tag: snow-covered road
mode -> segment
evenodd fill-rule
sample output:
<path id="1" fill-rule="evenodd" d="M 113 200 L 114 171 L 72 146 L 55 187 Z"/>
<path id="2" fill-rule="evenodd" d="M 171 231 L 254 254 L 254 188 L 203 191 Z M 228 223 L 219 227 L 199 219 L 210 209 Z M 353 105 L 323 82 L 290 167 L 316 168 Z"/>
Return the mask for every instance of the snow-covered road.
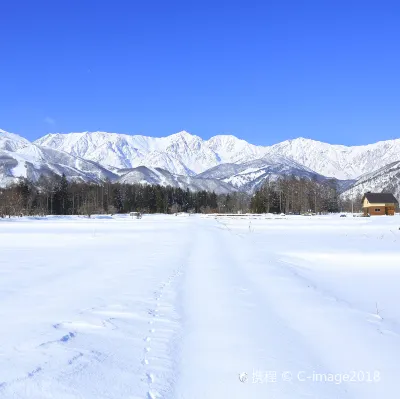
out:
<path id="1" fill-rule="evenodd" d="M 398 286 L 400 281 L 400 218 L 291 217 L 281 219 L 180 216 L 156 215 L 134 220 L 125 217 L 88 219 L 62 218 L 0 220 L 0 398 L 70 399 L 127 398 L 178 398 L 182 399 L 229 398 L 397 399 L 400 350 L 400 315 Z"/>

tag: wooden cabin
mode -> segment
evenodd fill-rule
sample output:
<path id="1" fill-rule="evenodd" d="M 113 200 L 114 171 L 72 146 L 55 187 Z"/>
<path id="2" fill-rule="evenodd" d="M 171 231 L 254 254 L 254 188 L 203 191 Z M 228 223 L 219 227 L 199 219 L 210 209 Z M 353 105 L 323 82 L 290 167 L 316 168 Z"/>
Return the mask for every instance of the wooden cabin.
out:
<path id="1" fill-rule="evenodd" d="M 370 215 L 389 215 L 394 216 L 396 208 L 398 204 L 398 200 L 390 193 L 373 193 L 369 192 L 363 195 L 362 203 L 363 211 L 365 216 Z"/>

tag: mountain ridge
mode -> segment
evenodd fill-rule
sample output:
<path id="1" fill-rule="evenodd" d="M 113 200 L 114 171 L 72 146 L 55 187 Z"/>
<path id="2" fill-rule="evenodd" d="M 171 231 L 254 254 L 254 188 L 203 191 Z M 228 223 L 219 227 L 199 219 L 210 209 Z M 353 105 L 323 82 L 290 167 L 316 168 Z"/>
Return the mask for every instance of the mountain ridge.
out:
<path id="1" fill-rule="evenodd" d="M 134 167 L 139 166 L 160 167 L 174 173 L 193 176 L 222 163 L 242 163 L 261 158 L 266 155 L 281 155 L 293 160 L 321 175 L 342 179 L 355 179 L 364 174 L 378 169 L 389 163 L 400 159 L 400 139 L 388 140 L 366 145 L 350 146 L 330 144 L 315 140 L 302 137 L 288 140 L 269 146 L 263 146 L 255 145 L 231 135 L 216 135 L 207 140 L 203 140 L 199 136 L 183 131 L 172 135 L 158 138 L 139 135 L 131 135 L 101 132 L 90 132 L 58 134 L 49 134 L 34 142 L 40 145 L 53 147 L 92 160 L 105 166 L 118 167 Z M 80 144 L 74 144 L 74 140 L 81 140 Z M 90 146 L 96 141 L 95 149 Z"/>
<path id="2" fill-rule="evenodd" d="M 124 170 L 135 170 L 128 179 L 132 181 L 139 177 L 139 167 L 147 167 L 141 176 L 147 176 L 150 181 L 171 182 L 194 187 L 204 187 L 204 183 L 194 179 L 212 179 L 211 187 L 225 191 L 243 190 L 252 193 L 267 178 L 275 179 L 279 176 L 293 174 L 299 177 L 323 179 L 337 179 L 339 187 L 346 189 L 356 178 L 362 179 L 364 175 L 373 173 L 396 161 L 400 161 L 400 139 L 388 140 L 366 145 L 350 146 L 331 144 L 302 137 L 288 140 L 269 146 L 255 145 L 231 135 L 217 135 L 205 140 L 184 130 L 166 137 L 153 137 L 103 132 L 51 133 L 40 138 L 32 143 L 20 136 L 0 129 L 0 184 L 2 172 L 8 182 L 20 176 L 37 176 L 40 172 L 49 170 L 55 173 L 61 173 L 63 167 L 71 179 L 96 182 L 101 181 L 106 175 L 113 180 L 120 180 Z M 221 187 L 217 187 L 218 180 Z M 373 185 L 371 179 L 367 180 Z"/>

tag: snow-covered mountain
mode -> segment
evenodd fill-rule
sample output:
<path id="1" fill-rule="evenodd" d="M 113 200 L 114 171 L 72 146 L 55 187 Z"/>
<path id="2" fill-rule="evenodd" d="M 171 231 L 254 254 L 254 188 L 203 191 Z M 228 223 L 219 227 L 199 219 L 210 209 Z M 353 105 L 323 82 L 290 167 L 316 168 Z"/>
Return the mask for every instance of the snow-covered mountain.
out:
<path id="1" fill-rule="evenodd" d="M 348 198 L 360 196 L 369 191 L 374 192 L 392 192 L 400 201 L 400 160 L 389 164 L 372 173 L 368 173 L 362 176 L 347 190 L 341 195 L 345 198 Z"/>
<path id="2" fill-rule="evenodd" d="M 18 135 L 4 131 L 4 130 L 0 129 L 0 150 L 11 151 L 17 151 L 20 149 L 22 149 L 31 145 L 29 141 L 22 137 Z"/>
<path id="3" fill-rule="evenodd" d="M 261 186 L 266 179 L 275 180 L 282 176 L 294 176 L 309 179 L 314 179 L 320 181 L 327 181 L 327 178 L 296 162 L 288 158 L 278 155 L 267 155 L 259 159 L 239 164 L 222 164 L 208 170 L 198 175 L 198 177 L 218 179 L 232 185 L 240 191 L 253 192 Z"/>
<path id="4" fill-rule="evenodd" d="M 34 142 L 41 146 L 58 149 L 83 158 L 89 159 L 106 167 L 121 168 L 130 168 L 139 166 L 158 167 L 182 175 L 192 176 L 222 163 L 239 163 L 262 157 L 266 152 L 266 148 L 252 145 L 233 136 L 216 136 L 207 141 L 184 131 L 166 137 L 156 138 L 141 136 L 131 136 L 122 134 L 99 132 L 92 132 L 61 134 L 49 134 Z"/>
<path id="5" fill-rule="evenodd" d="M 400 139 L 383 141 L 373 144 L 361 146 L 353 146 L 333 145 L 299 137 L 298 139 L 290 140 L 271 146 L 268 150 L 268 154 L 280 154 L 292 159 L 305 166 L 325 176 L 334 177 L 338 179 L 355 179 L 366 173 L 377 170 L 382 167 L 392 162 L 400 159 Z"/>
<path id="6" fill-rule="evenodd" d="M 41 176 L 50 177 L 65 174 L 69 180 L 92 182 L 99 182 L 108 179 L 115 179 L 116 175 L 103 167 L 93 162 L 74 156 L 62 151 L 41 147 L 31 143 L 27 140 L 17 135 L 0 131 L 0 186 L 5 186 L 16 181 L 21 177 L 37 182 Z"/>
<path id="7" fill-rule="evenodd" d="M 393 161 L 400 160 L 400 139 L 384 141 L 368 145 L 351 147 L 339 145 L 333 145 L 303 138 L 285 141 L 271 146 L 258 146 L 250 144 L 233 136 L 225 135 L 216 136 L 208 140 L 203 140 L 199 137 L 184 131 L 167 137 L 157 138 L 142 136 L 133 136 L 113 133 L 95 132 L 60 134 L 49 134 L 34 142 L 41 146 L 57 149 L 82 158 L 91 160 L 102 165 L 107 168 L 130 168 L 140 166 L 159 167 L 180 175 L 194 176 L 220 164 L 229 163 L 239 164 L 258 159 L 268 154 L 289 158 L 321 175 L 341 179 L 355 179 L 364 174 L 378 169 Z"/>
<path id="8" fill-rule="evenodd" d="M 267 153 L 269 147 L 263 147 L 254 145 L 230 135 L 219 135 L 213 137 L 205 142 L 208 147 L 217 154 L 217 157 L 220 163 L 232 163 L 239 164 L 261 158 Z"/>
<path id="9" fill-rule="evenodd" d="M 217 154 L 208 147 L 206 142 L 199 137 L 183 131 L 167 137 L 159 138 L 140 136 L 131 136 L 122 134 L 99 132 L 93 132 L 62 134 L 49 134 L 34 142 L 43 147 L 48 147 L 64 151 L 70 154 L 94 161 L 106 167 L 121 168 L 133 168 L 139 166 L 158 167 L 177 174 L 192 176 L 220 163 Z"/>
<path id="10" fill-rule="evenodd" d="M 78 151 L 72 151 L 72 155 L 65 151 L 31 143 L 27 140 L 15 134 L 0 131 L 0 187 L 17 181 L 21 177 L 37 182 L 41 176 L 50 177 L 65 174 L 70 181 L 100 182 L 107 179 L 114 181 L 131 184 L 135 183 L 168 185 L 196 191 L 201 190 L 215 191 L 217 193 L 229 193 L 237 190 L 228 183 L 215 179 L 199 178 L 191 176 L 174 174 L 166 170 L 156 167 L 148 168 L 144 166 L 120 169 L 113 167 L 107 169 L 93 161 L 81 158 L 77 155 Z M 171 146 L 179 146 L 184 144 L 180 137 L 170 143 Z M 168 161 L 168 154 L 158 153 L 161 160 Z M 155 165 L 156 152 L 152 152 L 153 159 L 149 162 Z M 184 166 L 182 170 L 186 171 Z"/>
<path id="11" fill-rule="evenodd" d="M 212 179 L 216 191 L 222 192 L 233 188 L 250 192 L 257 188 L 267 177 L 274 178 L 278 176 L 291 174 L 311 178 L 337 178 L 340 186 L 345 188 L 353 180 L 367 173 L 372 173 L 395 161 L 400 161 L 400 139 L 384 141 L 369 145 L 348 147 L 340 145 L 333 145 L 303 138 L 285 141 L 271 146 L 257 146 L 229 135 L 216 136 L 206 140 L 184 131 L 165 137 L 157 138 L 138 135 L 134 136 L 114 133 L 92 132 L 61 134 L 49 134 L 32 143 L 17 135 L 0 130 L 0 184 L 4 185 L 20 175 L 35 180 L 41 175 L 59 174 L 64 173 L 71 179 L 89 181 L 116 180 L 133 182 L 137 180 L 163 182 L 174 182 L 180 186 L 201 188 L 208 186 L 196 182 L 193 178 Z M 147 169 L 136 168 L 144 165 Z M 217 187 L 218 184 L 230 186 Z"/>
<path id="12" fill-rule="evenodd" d="M 217 179 L 175 175 L 161 168 L 150 168 L 143 166 L 139 166 L 139 167 L 123 171 L 125 172 L 117 181 L 121 183 L 132 184 L 138 183 L 143 184 L 152 184 L 156 185 L 178 187 L 184 189 L 188 189 L 192 191 L 201 191 L 199 190 L 213 191 L 218 194 L 225 194 L 237 191 L 232 185 L 223 181 Z"/>

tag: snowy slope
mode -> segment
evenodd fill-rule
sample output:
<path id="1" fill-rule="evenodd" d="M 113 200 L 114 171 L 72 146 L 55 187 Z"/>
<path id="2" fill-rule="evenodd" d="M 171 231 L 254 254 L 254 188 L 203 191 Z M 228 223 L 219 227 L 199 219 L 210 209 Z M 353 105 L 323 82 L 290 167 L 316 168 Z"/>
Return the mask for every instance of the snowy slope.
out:
<path id="1" fill-rule="evenodd" d="M 216 153 L 220 162 L 223 163 L 238 163 L 238 164 L 261 158 L 267 153 L 268 147 L 257 146 L 250 144 L 244 140 L 239 139 L 231 135 L 217 135 L 206 141 L 206 145 Z"/>
<path id="2" fill-rule="evenodd" d="M 314 179 L 321 181 L 329 180 L 322 176 L 286 157 L 275 155 L 267 155 L 262 158 L 237 165 L 238 164 L 223 164 L 210 169 L 199 175 L 199 177 L 215 178 L 231 184 L 240 191 L 253 192 L 263 184 L 266 179 L 275 180 L 282 176 L 293 176 L 301 178 Z"/>
<path id="3" fill-rule="evenodd" d="M 271 146 L 268 150 L 268 154 L 280 154 L 290 158 L 307 167 L 325 176 L 341 179 L 354 179 L 364 174 L 378 169 L 392 162 L 400 159 L 400 139 L 384 141 L 373 144 L 362 146 L 355 146 L 351 147 L 340 145 L 333 145 L 308 139 L 298 138 L 299 139 L 290 140 Z"/>
<path id="4" fill-rule="evenodd" d="M 218 194 L 224 194 L 236 191 L 234 187 L 228 183 L 211 178 L 191 177 L 192 176 L 175 175 L 161 168 L 150 168 L 143 166 L 142 166 L 128 170 L 122 170 L 119 172 L 126 172 L 117 181 L 121 183 L 132 184 L 138 183 L 143 184 L 151 184 L 156 185 L 178 187 L 184 189 L 188 189 L 192 191 L 199 191 L 204 190 L 209 191 L 213 191 Z"/>
<path id="5" fill-rule="evenodd" d="M 201 138 L 184 131 L 164 138 L 154 138 L 142 136 L 132 136 L 114 133 L 96 132 L 73 133 L 67 134 L 50 134 L 34 142 L 41 146 L 55 148 L 83 158 L 89 159 L 106 167 L 125 168 L 131 168 L 139 166 L 159 167 L 178 174 L 191 175 L 201 172 L 219 163 L 218 157 L 206 144 Z"/>
<path id="6" fill-rule="evenodd" d="M 49 149 L 39 149 L 39 152 L 43 151 L 39 158 L 18 152 L 0 151 L 0 186 L 4 186 L 17 181 L 21 177 L 26 178 L 35 183 L 42 177 L 52 177 L 56 175 L 60 176 L 64 173 L 68 180 L 88 182 L 100 182 L 109 179 L 114 179 L 116 175 L 96 164 L 89 161 L 74 157 L 60 151 Z"/>
<path id="7" fill-rule="evenodd" d="M 30 142 L 15 134 L 5 133 L 3 130 L 0 134 L 0 186 L 5 186 L 16 181 L 21 177 L 37 182 L 41 176 L 50 177 L 65 174 L 69 180 L 91 182 L 99 182 L 108 179 L 115 179 L 116 175 L 95 163 L 69 154 L 65 152 L 48 148 L 42 148 Z"/>
<path id="8" fill-rule="evenodd" d="M 303 138 L 285 141 L 271 146 L 255 146 L 233 136 L 225 135 L 216 136 L 208 140 L 203 140 L 199 137 L 184 131 L 167 137 L 157 138 L 125 135 L 113 133 L 93 132 L 62 134 L 50 134 L 36 141 L 36 144 L 62 150 L 74 155 L 97 162 L 106 167 L 123 168 L 141 166 L 160 167 L 174 173 L 186 175 L 193 175 L 223 163 L 242 163 L 261 158 L 266 154 L 284 156 L 324 176 L 342 179 L 354 179 L 365 173 L 377 170 L 389 163 L 400 159 L 400 139 L 385 141 L 363 146 L 356 146 L 350 147 L 339 145 L 333 145 Z"/>
<path id="9" fill-rule="evenodd" d="M 374 192 L 388 192 L 393 193 L 398 200 L 400 200 L 400 161 L 396 161 L 391 163 L 376 171 L 362 176 L 347 190 L 342 194 L 344 197 L 359 196 L 369 191 Z"/>
<path id="10" fill-rule="evenodd" d="M 259 158 L 265 154 L 266 148 L 254 146 L 233 136 L 216 136 L 207 141 L 184 131 L 165 137 L 157 138 L 100 132 L 91 132 L 60 134 L 49 134 L 34 142 L 41 146 L 59 149 L 80 157 L 94 161 L 106 167 L 125 168 L 140 166 L 159 167 L 178 174 L 191 175 L 197 174 L 219 164 L 228 162 L 233 163 L 239 163 Z"/>
<path id="11" fill-rule="evenodd" d="M 16 151 L 23 148 L 32 145 L 29 141 L 18 135 L 4 131 L 4 130 L 0 129 L 0 150 L 12 151 Z"/>

